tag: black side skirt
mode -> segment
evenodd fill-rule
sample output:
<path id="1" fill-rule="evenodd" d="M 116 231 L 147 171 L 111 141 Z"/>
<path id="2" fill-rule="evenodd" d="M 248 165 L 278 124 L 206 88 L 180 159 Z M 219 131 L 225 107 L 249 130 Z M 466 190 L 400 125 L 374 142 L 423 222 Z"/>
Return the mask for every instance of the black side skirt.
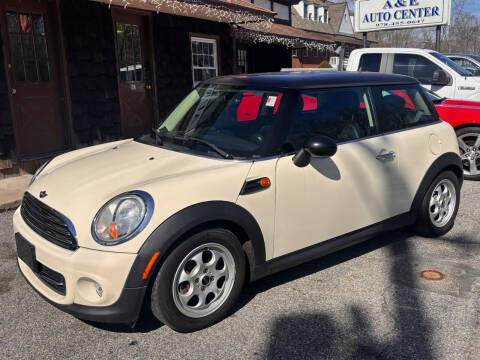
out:
<path id="1" fill-rule="evenodd" d="M 415 222 L 416 216 L 413 211 L 400 215 L 396 216 L 381 222 L 322 242 L 288 254 L 270 260 L 255 267 L 255 270 L 251 277 L 251 281 L 257 280 L 269 275 L 301 264 L 329 254 L 350 246 L 360 243 L 382 233 L 411 225 Z"/>

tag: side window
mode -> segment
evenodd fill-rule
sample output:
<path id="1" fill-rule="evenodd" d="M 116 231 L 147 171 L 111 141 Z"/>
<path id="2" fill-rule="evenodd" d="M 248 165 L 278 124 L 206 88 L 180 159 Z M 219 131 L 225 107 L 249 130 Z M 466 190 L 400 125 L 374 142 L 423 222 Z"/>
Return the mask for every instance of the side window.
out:
<path id="1" fill-rule="evenodd" d="M 359 139 L 378 134 L 372 115 L 371 101 L 366 86 L 357 88 L 350 88 L 307 90 L 300 92 L 299 103 L 285 140 L 280 151 L 286 153 L 296 151 L 311 137 L 317 135 L 326 135 L 338 142 L 344 142 Z"/>
<path id="2" fill-rule="evenodd" d="M 400 86 L 378 87 L 372 87 L 379 128 L 382 133 L 404 129 L 419 125 L 428 124 L 437 121 L 437 116 L 427 102 L 422 90 L 419 85 L 398 85 Z"/>
<path id="3" fill-rule="evenodd" d="M 365 54 L 361 55 L 358 72 L 359 71 L 366 72 L 379 72 L 380 70 L 381 61 L 382 57 L 382 54 L 378 53 L 371 54 Z"/>
<path id="4" fill-rule="evenodd" d="M 410 76 L 416 78 L 420 83 L 425 84 L 432 84 L 433 80 L 433 75 L 435 71 L 441 68 L 426 58 L 420 55 L 410 54 L 395 54 L 393 68 L 393 73 L 398 74 Z"/>

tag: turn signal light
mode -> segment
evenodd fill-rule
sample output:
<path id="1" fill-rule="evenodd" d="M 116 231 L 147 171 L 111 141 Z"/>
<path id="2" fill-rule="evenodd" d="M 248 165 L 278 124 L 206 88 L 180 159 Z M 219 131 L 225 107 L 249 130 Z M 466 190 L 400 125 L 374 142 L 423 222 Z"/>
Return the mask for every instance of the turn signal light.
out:
<path id="1" fill-rule="evenodd" d="M 118 235 L 116 225 L 113 223 L 111 223 L 109 227 L 110 235 L 111 235 L 113 239 L 117 239 Z"/>
<path id="2" fill-rule="evenodd" d="M 260 186 L 263 188 L 269 187 L 271 183 L 269 178 L 267 177 L 262 177 L 259 181 Z"/>
<path id="3" fill-rule="evenodd" d="M 142 279 L 147 279 L 149 273 L 154 264 L 160 253 L 159 251 L 158 251 L 154 253 L 147 264 L 144 271 L 142 275 Z"/>

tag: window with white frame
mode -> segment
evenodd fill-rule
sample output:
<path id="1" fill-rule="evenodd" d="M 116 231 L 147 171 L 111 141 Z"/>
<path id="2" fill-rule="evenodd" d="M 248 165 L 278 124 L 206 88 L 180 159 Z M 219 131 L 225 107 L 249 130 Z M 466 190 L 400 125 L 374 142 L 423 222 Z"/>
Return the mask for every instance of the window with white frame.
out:
<path id="1" fill-rule="evenodd" d="M 312 52 L 314 57 L 318 57 L 319 56 L 319 52 L 318 48 L 313 48 Z"/>
<path id="2" fill-rule="evenodd" d="M 194 86 L 205 80 L 218 75 L 217 45 L 216 39 L 193 37 L 191 39 L 192 66 L 193 82 Z"/>
<path id="3" fill-rule="evenodd" d="M 303 57 L 308 57 L 309 55 L 309 51 L 308 47 L 305 47 L 303 50 Z"/>
<path id="4" fill-rule="evenodd" d="M 303 7 L 303 16 L 306 20 L 308 17 L 308 3 L 304 2 Z"/>
<path id="5" fill-rule="evenodd" d="M 314 8 L 314 20 L 317 21 L 318 21 L 318 6 L 315 5 Z"/>

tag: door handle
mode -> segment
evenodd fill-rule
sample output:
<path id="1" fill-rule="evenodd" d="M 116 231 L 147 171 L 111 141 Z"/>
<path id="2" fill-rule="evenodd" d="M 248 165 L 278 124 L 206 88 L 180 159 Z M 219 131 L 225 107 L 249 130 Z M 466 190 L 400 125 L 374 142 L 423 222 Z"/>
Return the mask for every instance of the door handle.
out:
<path id="1" fill-rule="evenodd" d="M 391 151 L 386 153 L 380 154 L 379 153 L 376 157 L 377 160 L 382 161 L 394 159 L 396 157 L 396 153 L 393 151 Z"/>
<path id="2" fill-rule="evenodd" d="M 17 92 L 18 91 L 14 88 L 12 88 L 11 91 L 12 94 L 16 94 Z"/>

